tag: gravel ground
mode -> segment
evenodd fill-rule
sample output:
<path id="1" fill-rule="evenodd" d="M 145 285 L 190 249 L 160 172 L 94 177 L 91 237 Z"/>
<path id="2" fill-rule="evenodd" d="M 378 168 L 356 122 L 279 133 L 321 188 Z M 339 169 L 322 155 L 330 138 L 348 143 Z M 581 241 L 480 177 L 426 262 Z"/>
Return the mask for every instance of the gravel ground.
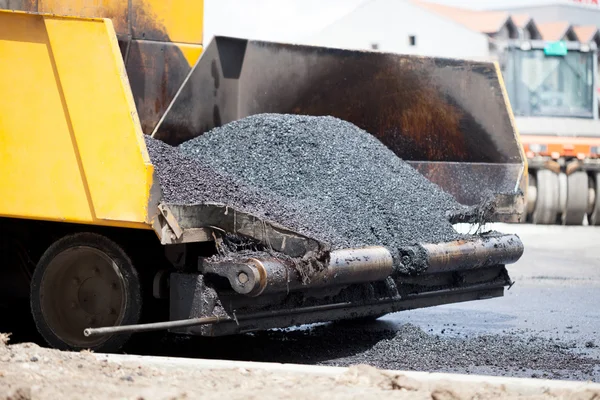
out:
<path id="1" fill-rule="evenodd" d="M 427 332 L 412 324 L 396 325 L 387 323 L 383 320 L 364 325 L 345 323 L 323 324 L 304 329 L 278 330 L 221 338 L 165 338 L 161 345 L 159 354 L 206 358 L 222 358 L 240 360 L 342 366 L 364 364 L 386 369 L 458 373 L 473 373 L 497 376 L 600 381 L 600 359 L 592 355 L 597 345 L 593 340 L 563 340 L 544 337 L 530 332 L 516 331 L 499 334 L 466 335 L 461 337 L 450 334 Z M 150 354 L 158 354 L 153 350 Z"/>
<path id="2" fill-rule="evenodd" d="M 71 353 L 41 348 L 34 344 L 26 343 L 15 345 L 0 344 L 0 399 L 110 399 L 114 398 L 133 399 L 181 399 L 194 398 L 215 399 L 277 399 L 284 398 L 307 399 L 321 398 L 334 399 L 473 399 L 532 397 L 498 386 L 440 381 L 429 383 L 422 383 L 408 377 L 381 371 L 367 366 L 355 366 L 339 376 L 322 376 L 293 372 L 269 372 L 260 370 L 234 369 L 211 370 L 168 366 L 144 366 L 136 362 L 116 363 L 100 361 L 90 352 Z M 549 398 L 595 399 L 600 394 L 588 389 L 578 391 L 548 390 L 534 398 Z"/>
<path id="3" fill-rule="evenodd" d="M 491 375 L 502 376 L 506 375 L 539 378 L 589 380 L 600 382 L 600 360 L 573 352 L 596 346 L 592 340 L 584 343 L 569 342 L 519 334 L 515 332 L 505 335 L 486 335 L 462 338 L 428 334 L 417 327 L 407 324 L 395 331 L 389 338 L 382 340 L 364 352 L 353 356 L 329 360 L 323 364 L 345 366 L 360 363 L 372 365 L 380 368 L 469 373 L 476 369 Z"/>

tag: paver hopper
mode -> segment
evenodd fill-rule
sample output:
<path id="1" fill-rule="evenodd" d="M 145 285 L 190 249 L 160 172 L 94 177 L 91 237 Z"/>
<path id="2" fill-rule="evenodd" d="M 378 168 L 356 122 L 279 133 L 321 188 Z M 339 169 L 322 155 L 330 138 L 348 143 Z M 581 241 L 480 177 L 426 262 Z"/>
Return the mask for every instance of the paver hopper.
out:
<path id="1" fill-rule="evenodd" d="M 9 233 L 0 240 L 7 286 L 16 289 L 18 279 L 25 276 L 34 319 L 42 335 L 56 348 L 111 350 L 119 348 L 131 332 L 156 329 L 207 335 L 219 335 L 318 321 L 378 316 L 388 312 L 502 295 L 510 281 L 504 265 L 517 261 L 524 248 L 514 235 L 490 235 L 449 243 L 423 243 L 401 250 L 403 263 L 422 262 L 419 274 L 407 275 L 393 268 L 390 250 L 379 246 L 331 251 L 328 244 L 222 204 L 179 205 L 162 203 L 161 188 L 150 163 L 142 131 L 174 145 L 241 117 L 262 112 L 337 116 L 362 127 L 463 203 L 474 206 L 492 198 L 494 206 L 486 208 L 488 219 L 517 221 L 523 214 L 524 160 L 496 64 L 322 48 L 217 37 L 204 49 L 200 30 L 190 19 L 195 13 L 178 3 L 165 10 L 161 2 L 105 1 L 95 8 L 66 7 L 58 1 L 16 2 L 25 13 L 0 11 L 0 116 L 0 228 Z M 215 258 L 219 232 L 224 232 L 267 244 L 282 257 Z M 298 275 L 296 261 L 317 253 L 321 267 L 309 277 Z M 40 11 L 111 19 L 38 15 Z"/>

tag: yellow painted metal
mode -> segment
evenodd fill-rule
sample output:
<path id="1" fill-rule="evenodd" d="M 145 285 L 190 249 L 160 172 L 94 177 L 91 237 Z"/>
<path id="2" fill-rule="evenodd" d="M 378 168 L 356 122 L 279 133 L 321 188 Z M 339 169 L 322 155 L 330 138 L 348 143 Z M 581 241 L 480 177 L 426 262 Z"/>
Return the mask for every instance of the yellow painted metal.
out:
<path id="1" fill-rule="evenodd" d="M 203 44 L 203 22 L 204 0 L 131 0 L 132 8 L 134 15 L 132 22 L 132 34 L 135 39 L 164 40 L 163 34 L 171 41 L 176 43 L 199 44 Z"/>
<path id="2" fill-rule="evenodd" d="M 161 41 L 168 41 L 176 43 L 201 45 L 203 41 L 203 23 L 204 1 L 199 0 L 58 0 L 37 0 L 37 9 L 33 10 L 34 6 L 29 6 L 26 10 L 60 15 L 86 17 L 109 18 L 113 21 L 116 32 L 120 35 L 129 35 L 135 39 Z"/>
<path id="3" fill-rule="evenodd" d="M 68 18 L 0 11 L 0 129 L 0 216 L 143 228 L 150 228 L 149 208 L 153 169 L 148 156 L 112 23 L 109 19 Z"/>
<path id="4" fill-rule="evenodd" d="M 188 63 L 191 68 L 196 63 L 203 51 L 203 47 L 199 45 L 181 44 L 177 42 L 177 46 Z"/>
<path id="5" fill-rule="evenodd" d="M 110 18 L 117 34 L 124 35 L 129 34 L 129 0 L 124 0 L 38 0 L 38 11 L 41 13 L 48 13 L 67 16 L 72 16 L 96 18 Z"/>
<path id="6" fill-rule="evenodd" d="M 0 1 L 0 8 L 6 7 L 24 11 L 46 13 L 64 16 L 101 18 L 108 18 L 112 21 L 118 37 L 138 111 L 144 131 L 149 134 L 163 114 L 183 80 L 202 53 L 204 0 L 23 0 L 4 2 Z"/>

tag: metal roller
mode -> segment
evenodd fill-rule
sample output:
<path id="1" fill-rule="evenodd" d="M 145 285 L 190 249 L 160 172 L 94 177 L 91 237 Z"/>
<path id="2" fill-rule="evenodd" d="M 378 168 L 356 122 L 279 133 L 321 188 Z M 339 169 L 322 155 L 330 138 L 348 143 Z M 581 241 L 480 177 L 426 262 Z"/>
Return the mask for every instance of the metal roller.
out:
<path id="1" fill-rule="evenodd" d="M 506 235 L 481 238 L 469 241 L 460 241 L 448 242 L 437 244 L 426 244 L 422 245 L 426 252 L 427 273 L 461 270 L 479 268 L 496 265 L 501 265 L 514 263 L 522 256 L 524 249 L 522 242 L 516 235 Z"/>
<path id="2" fill-rule="evenodd" d="M 203 260 L 200 267 L 202 274 L 213 273 L 227 278 L 235 292 L 253 297 L 270 293 L 278 293 L 299 290 L 380 281 L 394 274 L 392 255 L 385 247 L 371 247 L 369 248 L 341 250 L 331 252 L 327 267 L 312 273 L 308 282 L 304 282 L 293 262 L 276 258 L 251 258 L 238 262 L 227 260 L 214 262 Z M 469 269 L 508 264 L 516 262 L 523 255 L 523 244 L 516 235 L 504 235 L 487 237 L 468 241 L 457 241 L 434 244 L 422 244 L 420 249 L 403 249 L 402 254 L 409 255 L 402 258 L 407 265 L 425 265 L 425 269 L 419 272 L 431 273 Z"/>
<path id="3" fill-rule="evenodd" d="M 284 292 L 304 289 L 351 284 L 384 280 L 392 274 L 393 259 L 389 251 L 383 247 L 367 247 L 369 248 L 339 250 L 331 252 L 326 267 L 311 274 L 309 282 L 304 282 L 293 262 L 277 258 L 250 258 L 241 262 L 229 261 L 208 262 L 203 260 L 200 267 L 202 273 L 214 273 L 227 278 L 236 292 L 250 296 L 258 296 L 262 294 Z"/>

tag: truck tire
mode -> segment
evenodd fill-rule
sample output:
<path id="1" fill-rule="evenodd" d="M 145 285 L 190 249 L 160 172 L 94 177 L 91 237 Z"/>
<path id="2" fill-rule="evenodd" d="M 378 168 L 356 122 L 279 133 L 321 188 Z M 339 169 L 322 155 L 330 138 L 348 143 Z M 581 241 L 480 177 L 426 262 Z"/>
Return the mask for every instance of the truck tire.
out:
<path id="1" fill-rule="evenodd" d="M 589 187 L 591 190 L 590 208 L 588 218 L 589 225 L 594 226 L 600 226 L 600 173 L 595 173 L 592 177 L 594 178 L 589 181 Z"/>
<path id="2" fill-rule="evenodd" d="M 559 178 L 557 174 L 549 170 L 539 170 L 536 175 L 537 189 L 537 199 L 535 208 L 532 215 L 532 222 L 535 224 L 555 224 L 559 211 Z"/>
<path id="3" fill-rule="evenodd" d="M 32 315 L 39 332 L 49 345 L 57 349 L 78 351 L 84 349 L 88 349 L 99 352 L 113 352 L 119 350 L 131 336 L 126 334 L 97 337 L 84 337 L 83 330 L 88 327 L 95 327 L 134 324 L 139 322 L 142 304 L 139 277 L 130 259 L 121 247 L 104 236 L 93 233 L 78 233 L 66 236 L 53 243 L 45 252 L 38 263 L 32 276 L 30 300 Z"/>
<path id="4" fill-rule="evenodd" d="M 567 177 L 567 191 L 566 206 L 563 215 L 562 221 L 564 225 L 582 225 L 588 208 L 588 177 L 586 171 L 576 171 Z"/>

